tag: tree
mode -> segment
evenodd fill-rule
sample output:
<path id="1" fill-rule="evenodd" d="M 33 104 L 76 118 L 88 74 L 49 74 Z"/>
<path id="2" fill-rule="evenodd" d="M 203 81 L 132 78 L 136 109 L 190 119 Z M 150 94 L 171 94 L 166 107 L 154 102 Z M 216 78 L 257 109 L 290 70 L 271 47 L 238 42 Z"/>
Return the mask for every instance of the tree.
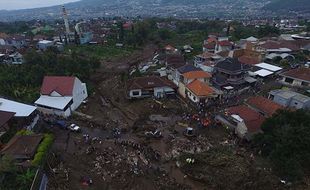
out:
<path id="1" fill-rule="evenodd" d="M 255 145 L 257 145 L 262 152 L 262 155 L 269 158 L 275 171 L 282 177 L 288 180 L 294 181 L 302 178 L 305 174 L 310 168 L 310 121 L 310 111 L 302 110 L 292 111 L 286 110 L 282 110 L 277 113 L 272 117 L 268 119 L 263 123 L 262 128 L 264 133 L 259 135 L 255 136 L 254 141 Z"/>

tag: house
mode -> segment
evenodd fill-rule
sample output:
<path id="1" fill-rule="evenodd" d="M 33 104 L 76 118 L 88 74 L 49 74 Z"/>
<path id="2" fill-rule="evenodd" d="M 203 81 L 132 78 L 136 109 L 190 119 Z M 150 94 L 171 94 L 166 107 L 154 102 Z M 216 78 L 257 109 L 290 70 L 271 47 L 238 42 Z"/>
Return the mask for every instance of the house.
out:
<path id="1" fill-rule="evenodd" d="M 213 72 L 213 67 L 216 61 L 218 61 L 223 58 L 222 57 L 216 54 L 208 52 L 205 52 L 199 55 L 196 55 L 194 58 L 194 63 L 195 67 L 197 67 L 207 72 Z"/>
<path id="2" fill-rule="evenodd" d="M 37 134 L 33 134 L 35 135 L 15 135 L 6 145 L 1 151 L 1 155 L 7 155 L 14 159 L 17 163 L 29 162 L 29 161 L 33 160 L 34 156 L 37 151 L 37 149 L 43 138 L 43 135 Z"/>
<path id="3" fill-rule="evenodd" d="M 186 85 L 190 83 L 195 80 L 198 80 L 204 83 L 207 83 L 208 84 L 212 75 L 210 73 L 203 71 L 199 70 L 197 71 L 191 71 L 187 72 L 182 75 L 183 77 L 183 78 L 182 82 Z"/>
<path id="4" fill-rule="evenodd" d="M 13 112 L 0 111 L 0 137 L 8 131 L 10 127 L 10 121 L 12 121 L 13 116 L 14 118 L 15 113 Z"/>
<path id="5" fill-rule="evenodd" d="M 203 45 L 203 50 L 204 54 L 206 52 L 214 53 L 215 52 L 215 48 L 217 41 L 217 37 L 215 36 L 210 35 L 207 40 L 204 40 Z"/>
<path id="6" fill-rule="evenodd" d="M 308 68 L 296 68 L 298 69 L 293 69 L 286 72 L 280 74 L 281 78 L 280 82 L 286 85 L 297 87 L 301 88 L 310 89 L 310 69 Z"/>
<path id="7" fill-rule="evenodd" d="M 219 95 L 216 90 L 211 87 L 207 84 L 197 79 L 186 85 L 186 97 L 194 103 L 206 103 L 210 100 L 219 97 Z"/>
<path id="8" fill-rule="evenodd" d="M 24 62 L 23 55 L 21 53 L 17 52 L 14 53 L 9 55 L 8 63 L 11 64 L 23 64 Z"/>
<path id="9" fill-rule="evenodd" d="M 170 45 L 168 45 L 164 47 L 165 52 L 168 54 L 172 54 L 177 53 L 178 49 L 177 49 L 174 47 Z"/>
<path id="10" fill-rule="evenodd" d="M 6 44 L 5 40 L 10 36 L 5 33 L 1 33 L 0 31 L 0 45 L 3 46 L 1 45 L 6 45 Z"/>
<path id="11" fill-rule="evenodd" d="M 127 97 L 130 99 L 146 98 L 151 97 L 162 98 L 175 95 L 176 90 L 177 88 L 174 83 L 164 78 L 163 78 L 156 76 L 148 76 L 146 77 L 142 77 L 134 78 L 128 81 L 127 84 Z"/>
<path id="12" fill-rule="evenodd" d="M 206 53 L 206 52 L 213 53 L 215 52 L 216 44 L 216 42 L 209 42 L 211 43 L 207 43 L 203 45 L 203 52 Z"/>
<path id="13" fill-rule="evenodd" d="M 230 58 L 228 58 L 224 60 L 219 62 L 214 66 L 214 70 L 212 80 L 213 84 L 218 88 L 223 88 L 228 86 L 233 88 L 236 89 L 241 89 L 244 87 L 248 86 L 248 83 L 253 82 L 248 80 L 248 72 L 250 68 L 249 66 L 242 64 L 236 59 Z"/>
<path id="14" fill-rule="evenodd" d="M 41 88 L 40 97 L 35 103 L 39 110 L 43 112 L 43 113 L 59 115 L 59 116 L 68 117 L 75 111 L 88 96 L 87 91 L 86 84 L 81 82 L 77 77 L 65 76 L 45 76 Z"/>
<path id="15" fill-rule="evenodd" d="M 248 141 L 252 139 L 253 135 L 257 134 L 262 132 L 261 127 L 266 118 L 254 110 L 245 105 L 241 105 L 239 106 L 231 107 L 227 109 L 227 113 L 226 117 L 227 121 L 231 124 L 234 129 L 235 133 L 239 138 L 248 140 Z"/>
<path id="16" fill-rule="evenodd" d="M 269 92 L 269 99 L 283 106 L 288 108 L 299 109 L 310 109 L 310 97 L 309 97 L 293 91 L 278 89 L 279 90 L 274 90 Z"/>
<path id="17" fill-rule="evenodd" d="M 169 54 L 171 55 L 167 55 L 166 59 L 165 64 L 167 68 L 167 71 L 169 80 L 172 80 L 177 86 L 178 84 L 179 78 L 180 78 L 179 74 L 177 70 L 178 69 L 186 65 L 186 64 L 185 60 L 183 56 L 179 54 Z"/>
<path id="18" fill-rule="evenodd" d="M 189 64 L 185 64 L 187 65 L 184 65 L 180 67 L 173 71 L 172 76 L 172 81 L 178 86 L 179 86 L 179 82 L 183 80 L 182 75 L 185 73 L 195 71 L 201 71 L 201 69 L 193 66 L 194 65 Z"/>
<path id="19" fill-rule="evenodd" d="M 191 71 L 184 73 L 181 75 L 181 79 L 178 86 L 179 87 L 178 90 L 179 94 L 183 97 L 186 98 L 186 85 L 187 85 L 195 80 L 198 80 L 204 83 L 209 84 L 209 81 L 211 77 L 211 74 L 201 70 L 194 70 L 196 71 Z"/>
<path id="20" fill-rule="evenodd" d="M 216 44 L 215 49 L 215 53 L 221 52 L 224 51 L 229 51 L 233 49 L 233 45 L 230 41 L 226 40 L 222 40 L 224 41 L 218 41 Z"/>
<path id="21" fill-rule="evenodd" d="M 11 112 L 15 113 L 14 118 L 17 121 L 18 125 L 29 130 L 33 129 L 33 128 L 37 123 L 39 119 L 39 116 L 36 111 L 36 107 L 34 106 L 28 105 L 14 101 L 8 100 L 9 99 L 0 98 L 0 111 Z"/>
<path id="22" fill-rule="evenodd" d="M 249 75 L 257 76 L 263 78 L 265 78 L 275 74 L 279 73 L 283 68 L 270 64 L 266 63 L 258 63 L 260 64 L 255 64 L 255 65 L 249 73 L 251 74 Z"/>
<path id="23" fill-rule="evenodd" d="M 54 44 L 54 42 L 52 41 L 46 40 L 42 40 L 37 43 L 37 48 L 41 50 L 47 50 L 48 48 L 53 46 Z"/>
<path id="24" fill-rule="evenodd" d="M 5 45 L 7 45 L 12 46 L 18 49 L 19 49 L 26 46 L 27 45 L 26 38 L 24 36 L 20 35 L 11 35 L 7 36 L 5 39 L 4 37 Z"/>
<path id="25" fill-rule="evenodd" d="M 280 109 L 284 109 L 284 107 L 277 103 L 276 103 L 269 99 L 265 98 L 261 96 L 257 96 L 255 97 L 250 97 L 250 98 L 246 100 L 245 104 L 249 106 L 252 109 L 261 114 L 265 117 L 271 117 L 274 113 Z"/>

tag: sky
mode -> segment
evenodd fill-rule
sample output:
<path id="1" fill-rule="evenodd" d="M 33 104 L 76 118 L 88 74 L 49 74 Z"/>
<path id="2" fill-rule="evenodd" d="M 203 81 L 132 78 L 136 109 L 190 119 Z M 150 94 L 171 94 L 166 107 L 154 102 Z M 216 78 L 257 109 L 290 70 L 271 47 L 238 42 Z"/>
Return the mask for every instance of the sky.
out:
<path id="1" fill-rule="evenodd" d="M 70 2 L 79 1 L 77 0 L 0 0 L 0 10 L 4 10 L 2 9 L 9 10 L 24 9 L 31 8 L 44 7 L 46 6 L 59 5 Z"/>

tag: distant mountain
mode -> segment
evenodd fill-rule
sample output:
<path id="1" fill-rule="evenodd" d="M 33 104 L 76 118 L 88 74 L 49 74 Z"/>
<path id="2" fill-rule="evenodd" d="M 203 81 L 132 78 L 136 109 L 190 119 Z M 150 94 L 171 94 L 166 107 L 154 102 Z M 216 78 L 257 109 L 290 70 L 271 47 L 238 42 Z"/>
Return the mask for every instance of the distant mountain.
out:
<path id="1" fill-rule="evenodd" d="M 300 10 L 304 11 L 306 9 L 310 10 L 309 6 L 310 0 L 82 0 L 77 2 L 69 3 L 65 5 L 68 11 L 70 19 L 75 19 L 101 17 L 107 17 L 122 16 L 131 17 L 142 16 L 165 17 L 190 18 L 203 18 L 207 17 L 237 19 L 235 18 L 247 19 L 253 17 L 265 17 L 276 16 L 276 10 L 282 10 L 286 9 L 293 10 Z M 0 11 L 0 21 L 25 20 L 40 19 L 44 19 L 48 20 L 61 18 L 61 6 L 54 6 L 42 8 L 11 11 Z"/>
<path id="2" fill-rule="evenodd" d="M 274 11 L 310 11 L 310 0 L 273 0 L 263 8 Z"/>

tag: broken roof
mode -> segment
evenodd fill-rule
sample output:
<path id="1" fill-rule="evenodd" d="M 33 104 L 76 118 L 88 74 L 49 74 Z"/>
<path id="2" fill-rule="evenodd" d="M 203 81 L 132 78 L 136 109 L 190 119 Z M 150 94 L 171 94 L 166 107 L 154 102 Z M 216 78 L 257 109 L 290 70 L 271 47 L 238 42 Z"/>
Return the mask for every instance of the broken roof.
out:
<path id="1" fill-rule="evenodd" d="M 201 81 L 196 79 L 196 80 L 193 81 L 186 86 L 189 90 L 197 96 L 209 96 L 215 93 L 215 92 L 210 86 L 205 83 L 201 82 Z"/>
<path id="2" fill-rule="evenodd" d="M 261 96 L 257 96 L 255 97 L 251 97 L 245 102 L 249 105 L 257 109 L 266 114 L 267 114 L 268 117 L 272 116 L 277 110 L 281 109 L 285 108 L 284 107 L 276 103 L 269 99 L 265 98 Z"/>
<path id="3" fill-rule="evenodd" d="M 55 91 L 56 92 L 63 96 L 72 96 L 73 94 L 73 90 L 75 79 L 75 77 L 63 76 L 45 76 L 42 85 L 41 90 L 41 94 L 44 95 L 49 95 L 53 92 Z"/>
<path id="4" fill-rule="evenodd" d="M 290 77 L 292 78 L 301 80 L 305 81 L 310 82 L 310 69 L 308 68 L 298 68 L 296 69 L 290 70 L 281 74 L 281 76 Z"/>
<path id="5" fill-rule="evenodd" d="M 240 106 L 231 107 L 226 110 L 232 115 L 237 115 L 243 119 L 245 123 L 247 128 L 248 128 L 248 132 L 253 133 L 259 132 L 261 128 L 261 126 L 265 120 L 265 119 L 262 115 L 248 107 L 244 105 L 240 105 Z"/>
<path id="6" fill-rule="evenodd" d="M 130 79 L 127 84 L 127 88 L 130 90 L 139 89 L 146 89 L 160 87 L 167 87 L 176 88 L 176 86 L 170 81 L 164 78 L 163 78 L 156 76 L 149 76 L 145 77 L 141 77 Z"/>

